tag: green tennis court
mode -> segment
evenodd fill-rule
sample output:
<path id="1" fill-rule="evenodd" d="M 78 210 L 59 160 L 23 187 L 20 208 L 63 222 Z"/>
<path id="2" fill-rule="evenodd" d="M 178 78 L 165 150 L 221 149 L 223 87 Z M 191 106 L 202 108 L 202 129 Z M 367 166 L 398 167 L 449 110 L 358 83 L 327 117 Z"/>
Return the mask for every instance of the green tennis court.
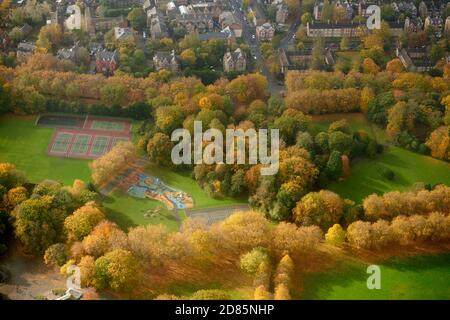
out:
<path id="1" fill-rule="evenodd" d="M 91 129 L 96 130 L 116 131 L 124 131 L 125 127 L 124 123 L 120 122 L 105 121 L 97 120 L 93 120 L 91 125 Z"/>
<path id="2" fill-rule="evenodd" d="M 111 137 L 99 136 L 95 136 L 90 153 L 91 155 L 98 156 L 102 155 L 105 153 L 106 153 L 110 138 Z"/>
<path id="3" fill-rule="evenodd" d="M 71 153 L 76 154 L 85 154 L 87 151 L 89 146 L 88 144 L 91 137 L 90 135 L 77 135 L 74 143 L 71 150 Z"/>
<path id="4" fill-rule="evenodd" d="M 58 133 L 54 140 L 51 150 L 53 152 L 61 153 L 69 151 L 68 150 L 70 141 L 71 141 L 73 134 L 69 133 Z"/>

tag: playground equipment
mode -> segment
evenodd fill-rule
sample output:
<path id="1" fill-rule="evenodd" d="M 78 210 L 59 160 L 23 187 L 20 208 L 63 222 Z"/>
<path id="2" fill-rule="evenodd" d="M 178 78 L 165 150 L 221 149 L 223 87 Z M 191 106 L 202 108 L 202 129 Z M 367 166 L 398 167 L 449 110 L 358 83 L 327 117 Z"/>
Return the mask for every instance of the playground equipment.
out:
<path id="1" fill-rule="evenodd" d="M 68 273 L 72 274 L 67 278 L 66 285 L 68 289 L 64 295 L 55 299 L 56 300 L 65 300 L 74 299 L 78 300 L 83 296 L 83 292 L 81 288 L 81 276 L 80 269 L 75 265 L 70 265 L 67 269 Z"/>
<path id="2" fill-rule="evenodd" d="M 140 173 L 138 176 L 138 181 L 135 185 L 131 186 L 128 190 L 128 194 L 134 197 L 141 198 L 147 198 L 156 200 L 161 202 L 165 204 L 170 210 L 177 209 L 184 209 L 193 207 L 193 200 L 187 193 L 173 188 L 167 185 L 158 178 L 150 176 Z"/>

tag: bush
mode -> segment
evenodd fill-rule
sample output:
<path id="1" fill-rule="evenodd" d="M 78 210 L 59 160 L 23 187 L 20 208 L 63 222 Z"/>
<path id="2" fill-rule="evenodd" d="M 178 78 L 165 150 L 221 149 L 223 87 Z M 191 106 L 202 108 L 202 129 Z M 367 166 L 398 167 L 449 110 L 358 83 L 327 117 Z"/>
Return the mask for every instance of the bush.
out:
<path id="1" fill-rule="evenodd" d="M 393 181 L 395 177 L 395 173 L 390 169 L 386 169 L 383 171 L 383 175 L 387 180 L 392 181 Z"/>
<path id="2" fill-rule="evenodd" d="M 258 268 L 262 262 L 270 263 L 270 258 L 265 248 L 256 248 L 251 251 L 245 254 L 241 255 L 240 262 L 240 268 L 245 272 L 251 274 L 255 274 L 258 269 Z"/>
<path id="3" fill-rule="evenodd" d="M 345 230 L 338 224 L 334 224 L 328 231 L 325 236 L 325 238 L 326 242 L 332 245 L 340 247 L 345 242 L 346 234 Z"/>

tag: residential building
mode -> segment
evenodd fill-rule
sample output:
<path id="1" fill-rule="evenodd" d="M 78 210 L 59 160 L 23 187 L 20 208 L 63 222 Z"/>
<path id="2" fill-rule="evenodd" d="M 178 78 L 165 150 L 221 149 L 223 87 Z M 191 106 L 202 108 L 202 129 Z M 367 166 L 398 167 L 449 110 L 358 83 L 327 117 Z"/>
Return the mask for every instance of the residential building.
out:
<path id="1" fill-rule="evenodd" d="M 428 52 L 426 47 L 422 48 L 397 48 L 396 53 L 398 58 L 399 58 L 406 70 L 416 72 L 426 72 L 432 69 L 433 65 L 428 57 Z"/>
<path id="2" fill-rule="evenodd" d="M 260 41 L 270 41 L 272 40 L 274 36 L 275 30 L 272 25 L 268 22 L 267 22 L 258 27 L 257 25 L 256 30 L 256 35 Z"/>
<path id="3" fill-rule="evenodd" d="M 277 7 L 276 15 L 275 19 L 278 24 L 285 24 L 288 18 L 289 14 L 289 10 L 287 5 L 283 2 L 277 5 Z"/>
<path id="4" fill-rule="evenodd" d="M 222 30 L 228 27 L 234 32 L 237 38 L 243 37 L 242 36 L 242 25 L 237 19 L 232 12 L 228 11 L 223 11 L 219 16 L 219 23 Z"/>
<path id="5" fill-rule="evenodd" d="M 239 48 L 234 51 L 235 52 L 229 52 L 231 51 L 226 52 L 223 58 L 223 67 L 225 72 L 244 72 L 246 69 L 246 60 L 245 53 Z"/>
<path id="6" fill-rule="evenodd" d="M 158 70 L 165 69 L 170 70 L 174 72 L 178 71 L 179 66 L 176 55 L 174 49 L 170 52 L 164 51 L 160 51 L 156 52 L 153 58 L 154 69 Z"/>
<path id="7" fill-rule="evenodd" d="M 96 54 L 96 67 L 95 69 L 96 73 L 101 73 L 105 75 L 106 76 L 112 76 L 117 69 L 119 65 L 119 57 L 118 52 L 117 50 L 113 51 L 109 51 L 105 49 L 104 50 L 98 51 Z"/>
<path id="8" fill-rule="evenodd" d="M 33 54 L 33 53 L 36 48 L 35 44 L 30 42 L 20 42 L 17 48 L 16 56 L 18 61 L 21 62 L 25 61 L 29 56 Z"/>
<path id="9" fill-rule="evenodd" d="M 323 37 L 327 38 L 336 37 L 336 38 L 345 37 L 352 38 L 359 37 L 362 35 L 367 34 L 368 30 L 365 24 L 349 23 L 334 23 L 315 22 L 307 23 L 307 37 Z"/>

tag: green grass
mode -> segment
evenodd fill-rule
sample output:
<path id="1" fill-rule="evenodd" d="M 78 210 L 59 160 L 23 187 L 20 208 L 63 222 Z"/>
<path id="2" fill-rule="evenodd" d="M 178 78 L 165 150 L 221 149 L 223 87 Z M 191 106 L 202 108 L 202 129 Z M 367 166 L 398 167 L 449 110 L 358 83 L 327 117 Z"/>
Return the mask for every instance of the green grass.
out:
<path id="1" fill-rule="evenodd" d="M 159 178 L 165 183 L 170 186 L 187 192 L 194 200 L 194 208 L 204 208 L 246 203 L 246 199 L 236 199 L 232 198 L 214 199 L 208 196 L 193 178 L 192 179 L 189 172 L 179 172 L 171 171 L 170 169 L 158 167 L 150 165 L 147 169 L 146 172 L 151 175 Z"/>
<path id="2" fill-rule="evenodd" d="M 336 182 L 328 188 L 344 197 L 360 202 L 367 196 L 374 193 L 380 194 L 391 191 L 398 190 L 407 190 L 417 182 L 421 182 L 433 184 L 442 183 L 450 186 L 450 164 L 430 157 L 421 155 L 396 147 L 391 147 L 386 150 L 374 160 L 366 159 L 362 159 L 355 162 L 350 168 L 351 175 L 343 181 Z M 393 170 L 395 176 L 391 182 L 383 176 L 383 172 L 387 169 Z"/>
<path id="3" fill-rule="evenodd" d="M 178 231 L 178 225 L 175 217 L 162 203 L 154 200 L 134 198 L 121 191 L 116 191 L 111 196 L 104 200 L 103 204 L 106 209 L 106 214 L 109 219 L 115 222 L 124 230 L 141 225 L 155 224 L 163 224 L 167 226 L 170 231 Z M 161 214 L 155 217 L 149 218 L 143 217 L 147 210 L 156 208 L 157 207 L 161 207 Z"/>
<path id="4" fill-rule="evenodd" d="M 28 178 L 33 182 L 39 182 L 45 179 L 50 179 L 60 181 L 67 185 L 72 184 L 75 179 L 80 179 L 86 181 L 90 181 L 90 170 L 88 166 L 89 161 L 85 160 L 70 159 L 47 156 L 47 148 L 53 133 L 53 128 L 44 128 L 35 126 L 35 117 L 21 117 L 8 115 L 0 117 L 0 161 L 14 163 L 18 169 L 25 171 Z"/>
<path id="5" fill-rule="evenodd" d="M 317 115 L 313 116 L 313 120 L 315 128 L 319 131 L 327 131 L 330 124 L 335 121 L 346 119 L 349 125 L 353 132 L 360 130 L 364 130 L 368 133 L 370 137 L 374 138 L 378 143 L 384 143 L 386 140 L 385 134 L 383 129 L 376 125 L 369 122 L 363 113 L 354 113 L 344 114 L 340 113 L 338 114 Z"/>
<path id="6" fill-rule="evenodd" d="M 368 264 L 362 263 L 346 263 L 336 268 L 318 273 L 307 274 L 301 275 L 301 284 L 304 288 L 304 292 L 301 298 L 306 300 L 317 299 L 366 299 L 370 300 L 383 299 L 395 300 L 408 299 L 418 300 L 423 299 L 450 299 L 449 274 L 450 254 L 440 254 L 440 255 L 393 259 L 380 265 L 381 275 L 381 290 L 368 290 L 366 283 L 368 276 L 366 272 Z"/>

